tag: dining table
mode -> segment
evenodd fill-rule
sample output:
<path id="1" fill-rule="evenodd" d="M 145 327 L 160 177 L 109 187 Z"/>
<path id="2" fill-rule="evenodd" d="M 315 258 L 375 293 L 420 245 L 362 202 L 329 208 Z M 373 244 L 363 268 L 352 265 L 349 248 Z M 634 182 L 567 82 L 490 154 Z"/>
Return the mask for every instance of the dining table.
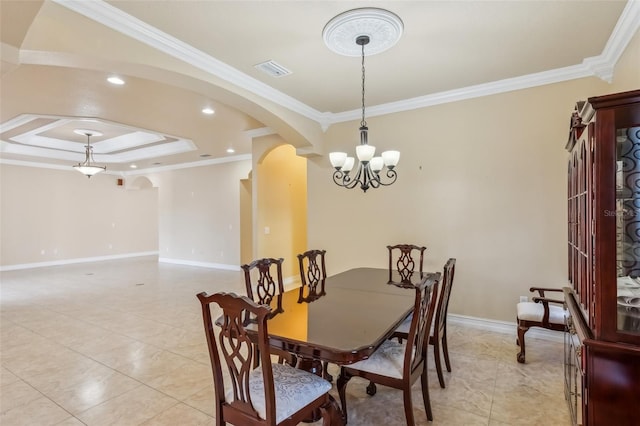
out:
<path id="1" fill-rule="evenodd" d="M 274 350 L 287 352 L 296 355 L 298 367 L 322 375 L 322 363 L 327 362 L 341 365 L 350 364 L 369 357 L 384 341 L 392 336 L 395 330 L 413 311 L 415 299 L 415 286 L 435 275 L 434 273 L 415 273 L 401 275 L 395 270 L 362 267 L 348 270 L 328 277 L 321 281 L 314 290 L 306 286 L 291 289 L 275 297 L 271 302 L 272 314 L 267 323 L 269 343 Z M 253 323 L 247 326 L 247 333 L 257 329 Z"/>

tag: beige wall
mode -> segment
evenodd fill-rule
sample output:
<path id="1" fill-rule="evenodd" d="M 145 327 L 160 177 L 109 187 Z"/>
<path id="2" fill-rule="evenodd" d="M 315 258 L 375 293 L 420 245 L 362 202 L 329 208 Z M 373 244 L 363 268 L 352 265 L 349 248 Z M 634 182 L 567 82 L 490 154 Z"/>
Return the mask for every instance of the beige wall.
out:
<path id="1" fill-rule="evenodd" d="M 513 322 L 519 295 L 529 295 L 529 286 L 561 287 L 566 281 L 566 143 L 569 119 L 575 102 L 591 96 L 640 88 L 640 45 L 637 36 L 621 60 L 612 85 L 595 78 L 588 78 L 368 119 L 370 143 L 380 150 L 397 149 L 401 151 L 397 181 L 393 186 L 369 191 L 343 189 L 333 184 L 328 156 L 311 159 L 308 166 L 308 237 L 310 246 L 327 249 L 327 269 L 330 274 L 358 266 L 386 267 L 387 252 L 385 246 L 391 243 L 414 243 L 427 245 L 426 262 L 428 270 L 440 270 L 448 257 L 456 257 L 458 262 L 450 309 L 450 313 Z M 357 122 L 333 125 L 327 133 L 326 151 L 339 150 L 353 152 L 358 141 Z"/>
<path id="2" fill-rule="evenodd" d="M 156 252 L 158 247 L 158 199 L 156 189 L 130 190 L 117 185 L 117 176 L 101 174 L 88 179 L 73 170 L 65 171 L 1 164 L 0 169 L 0 228 L 1 232 L 0 265 L 5 268 L 41 263 L 62 262 L 98 257 L 120 256 L 139 253 Z"/>
<path id="3" fill-rule="evenodd" d="M 162 260 L 174 261 L 212 267 L 239 269 L 240 261 L 240 181 L 247 178 L 251 169 L 251 160 L 175 170 L 155 174 L 148 176 L 159 189 L 159 255 Z"/>

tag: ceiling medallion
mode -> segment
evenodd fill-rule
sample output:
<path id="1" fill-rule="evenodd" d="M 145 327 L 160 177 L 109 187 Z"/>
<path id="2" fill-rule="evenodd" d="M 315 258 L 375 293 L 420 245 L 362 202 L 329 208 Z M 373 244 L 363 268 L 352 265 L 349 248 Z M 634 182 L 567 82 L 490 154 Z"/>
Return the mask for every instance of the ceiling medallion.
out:
<path id="1" fill-rule="evenodd" d="M 365 35 L 369 37 L 369 42 L 367 46 L 367 54 L 372 55 L 383 52 L 396 44 L 403 32 L 403 22 L 398 16 L 387 10 L 376 8 L 360 8 L 345 12 L 331 19 L 323 29 L 323 39 L 329 49 L 339 54 L 347 56 L 360 56 L 362 50 L 355 40 L 360 36 Z"/>

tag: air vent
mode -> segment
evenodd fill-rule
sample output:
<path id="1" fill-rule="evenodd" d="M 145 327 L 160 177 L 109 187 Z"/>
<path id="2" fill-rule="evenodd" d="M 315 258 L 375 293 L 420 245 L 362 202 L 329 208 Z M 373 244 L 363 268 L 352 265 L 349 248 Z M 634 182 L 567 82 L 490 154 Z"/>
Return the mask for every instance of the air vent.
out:
<path id="1" fill-rule="evenodd" d="M 271 60 L 269 61 L 254 65 L 254 67 L 274 77 L 280 77 L 288 75 L 292 73 L 291 71 Z"/>

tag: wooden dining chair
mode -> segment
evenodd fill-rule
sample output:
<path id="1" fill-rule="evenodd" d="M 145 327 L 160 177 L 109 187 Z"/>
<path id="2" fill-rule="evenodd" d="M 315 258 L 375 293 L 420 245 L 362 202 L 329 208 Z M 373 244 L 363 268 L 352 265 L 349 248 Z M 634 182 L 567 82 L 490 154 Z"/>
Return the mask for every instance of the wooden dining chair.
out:
<path id="1" fill-rule="evenodd" d="M 299 291 L 298 303 L 309 303 L 314 301 L 326 294 L 325 286 L 325 282 L 327 275 L 326 271 L 325 258 L 326 250 L 321 250 L 313 249 L 297 255 L 299 265 L 301 284 Z M 323 377 L 332 383 L 334 377 L 327 371 L 328 361 L 323 361 Z"/>
<path id="2" fill-rule="evenodd" d="M 326 250 L 317 250 L 313 249 L 297 255 L 299 267 L 301 282 L 299 302 L 309 302 L 317 299 L 325 294 L 325 289 L 324 285 L 327 276 L 325 262 L 325 258 Z"/>
<path id="3" fill-rule="evenodd" d="M 232 293 L 219 293 L 208 296 L 205 292 L 196 295 L 201 304 L 204 326 L 213 373 L 216 410 L 215 415 L 216 425 L 220 426 L 229 423 L 240 426 L 295 425 L 311 417 L 319 410 L 323 420 L 323 426 L 341 424 L 342 420 L 335 402 L 329 395 L 331 384 L 315 374 L 283 364 L 273 364 L 269 355 L 267 319 L 271 311 L 269 306 L 258 304 L 244 296 L 238 296 Z M 257 344 L 247 333 L 244 319 L 248 314 L 257 325 Z M 222 326 L 214 328 L 211 312 L 212 304 L 217 304 L 222 310 L 222 318 L 218 322 Z M 253 362 L 252 356 L 257 353 L 261 354 L 260 368 L 252 368 Z M 257 345 L 261 351 L 252 350 Z"/>
<path id="4" fill-rule="evenodd" d="M 244 272 L 245 283 L 247 295 L 250 299 L 259 304 L 271 304 L 274 299 L 278 301 L 276 308 L 269 315 L 274 316 L 282 311 L 281 298 L 276 297 L 284 292 L 284 287 L 282 275 L 282 268 L 283 258 L 262 258 L 253 261 L 248 264 L 240 265 Z M 278 353 L 280 362 L 295 362 L 292 356 L 282 353 Z M 257 366 L 260 359 L 259 354 L 255 354 L 254 358 L 255 366 Z M 275 280 L 273 274 L 272 269 L 275 269 Z M 258 346 L 254 346 L 254 350 L 258 350 Z M 249 316 L 244 320 L 249 322 Z"/>
<path id="5" fill-rule="evenodd" d="M 411 386 L 417 379 L 421 377 L 422 396 L 427 418 L 433 420 L 429 396 L 427 365 L 428 343 L 428 332 L 434 315 L 437 289 L 441 277 L 441 273 L 435 273 L 411 289 L 407 288 L 407 291 L 415 291 L 414 313 L 406 343 L 401 343 L 393 339 L 387 339 L 372 354 L 369 358 L 352 364 L 342 366 L 337 382 L 337 386 L 341 402 L 345 423 L 347 422 L 346 387 L 349 380 L 353 377 L 361 377 L 369 380 L 374 383 L 402 390 L 406 420 L 407 425 L 411 426 L 415 425 L 411 392 Z"/>
<path id="6" fill-rule="evenodd" d="M 423 265 L 424 253 L 427 247 L 410 244 L 398 244 L 391 246 L 392 245 L 387 246 L 389 253 L 389 271 L 397 270 L 400 276 L 401 281 L 409 281 L 417 266 L 419 274 L 422 274 L 423 270 Z"/>
<path id="7" fill-rule="evenodd" d="M 446 368 L 448 372 L 452 371 L 448 352 L 447 335 L 447 318 L 448 306 L 455 273 L 456 258 L 449 258 L 444 267 L 442 284 L 438 299 L 434 322 L 429 338 L 429 344 L 434 346 L 434 358 L 438 377 L 441 388 L 445 388 L 445 384 L 441 360 L 441 351 L 444 358 Z M 407 319 L 394 331 L 394 336 L 403 339 L 407 338 L 410 326 L 411 318 Z"/>
<path id="8" fill-rule="evenodd" d="M 283 258 L 262 258 L 253 261 L 248 264 L 241 265 L 244 274 L 247 296 L 252 300 L 259 304 L 270 304 L 272 300 L 276 295 L 284 292 L 284 287 L 282 275 L 282 268 Z M 276 280 L 272 274 L 272 267 L 275 267 L 276 273 Z"/>

